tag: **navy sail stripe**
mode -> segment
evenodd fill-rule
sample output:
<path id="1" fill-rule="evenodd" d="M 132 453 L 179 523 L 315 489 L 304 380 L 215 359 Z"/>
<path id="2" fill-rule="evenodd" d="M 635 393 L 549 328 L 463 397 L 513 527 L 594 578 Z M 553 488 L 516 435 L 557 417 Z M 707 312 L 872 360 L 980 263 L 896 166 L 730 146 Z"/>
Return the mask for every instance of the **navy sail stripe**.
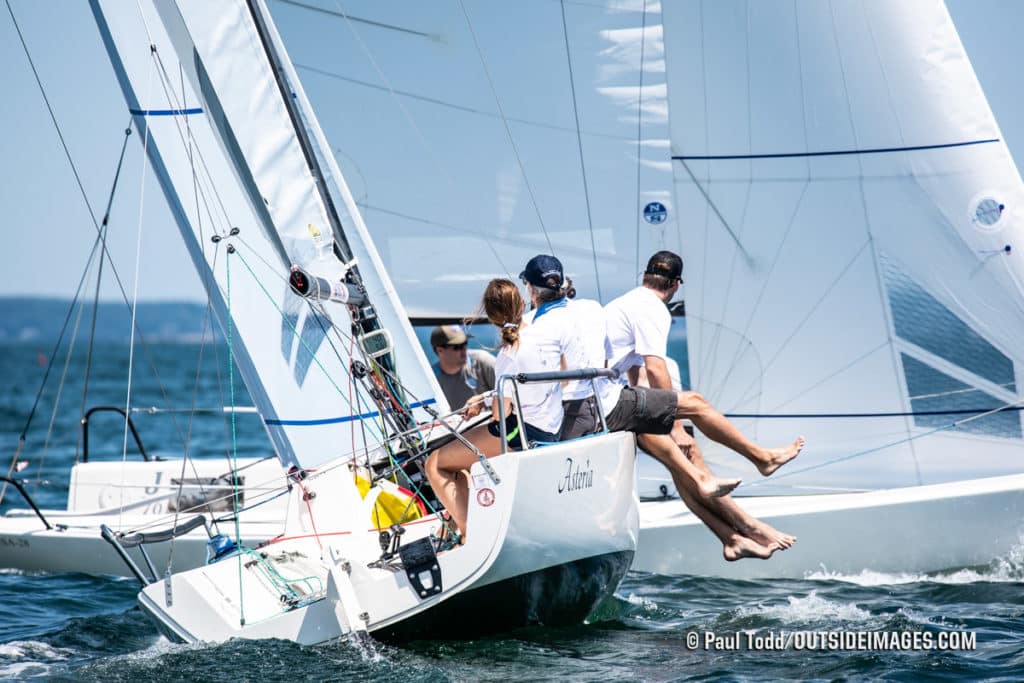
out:
<path id="1" fill-rule="evenodd" d="M 365 413 L 364 414 L 343 416 L 311 420 L 299 420 L 265 419 L 266 425 L 283 426 L 317 426 L 331 424 L 337 424 L 349 422 L 357 420 L 373 418 L 381 414 L 376 411 Z M 410 404 L 408 407 L 412 409 L 436 403 L 436 399 L 431 398 L 423 401 Z"/>
<path id="2" fill-rule="evenodd" d="M 994 414 L 1000 412 L 1019 412 L 1024 411 L 1024 406 L 1005 405 L 1001 407 L 997 406 L 973 409 L 941 410 L 900 412 L 860 413 L 791 414 L 760 414 L 726 413 L 726 417 L 732 419 L 742 418 L 751 419 L 843 419 L 921 416 L 964 415 L 978 415 L 990 412 Z"/>
<path id="3" fill-rule="evenodd" d="M 674 160 L 688 161 L 693 160 L 738 160 L 816 157 L 873 154 L 929 150 L 979 145 L 1000 142 L 999 138 L 930 145 L 864 149 L 841 150 L 810 152 L 723 155 L 675 155 L 670 158 Z"/>
<path id="4" fill-rule="evenodd" d="M 189 115 L 201 114 L 204 110 L 198 108 L 178 109 L 150 110 L 134 109 L 129 110 L 132 115 L 141 116 L 166 116 Z"/>

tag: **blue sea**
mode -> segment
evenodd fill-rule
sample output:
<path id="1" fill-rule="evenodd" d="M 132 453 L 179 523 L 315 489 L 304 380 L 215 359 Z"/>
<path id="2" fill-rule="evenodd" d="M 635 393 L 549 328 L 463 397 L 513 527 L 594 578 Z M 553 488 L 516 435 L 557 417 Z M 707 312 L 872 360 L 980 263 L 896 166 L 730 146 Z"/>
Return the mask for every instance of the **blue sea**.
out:
<path id="1" fill-rule="evenodd" d="M 812 575 L 802 580 L 736 581 L 710 577 L 629 574 L 616 593 L 581 625 L 570 628 L 532 628 L 471 641 L 426 640 L 395 647 L 367 639 L 340 640 L 309 648 L 279 641 L 233 642 L 221 645 L 179 645 L 162 638 L 135 605 L 136 584 L 133 580 L 75 574 L 35 575 L 0 569 L 0 680 L 190 681 L 309 680 L 453 681 L 616 680 L 672 681 L 693 680 L 1022 680 L 1024 669 L 1024 547 L 986 566 L 957 569 L 935 575 L 892 574 Z M 19 474 L 42 507 L 64 507 L 70 467 L 80 449 L 78 421 L 83 401 L 85 346 L 80 343 L 68 359 L 62 350 L 33 417 L 20 458 L 29 464 Z M 227 403 L 227 356 L 223 346 L 167 344 L 135 349 L 131 381 L 133 406 L 216 408 Z M 51 348 L 27 343 L 0 345 L 0 461 L 6 472 L 38 392 Z M 179 457 L 186 443 L 195 457 L 225 457 L 223 417 L 203 414 L 191 419 L 186 413 L 140 414 L 135 418 L 147 451 Z M 125 405 L 130 347 L 106 344 L 93 350 L 86 405 Z M 124 442 L 120 417 L 100 413 L 93 418 L 89 459 L 121 457 Z M 256 417 L 239 415 L 240 451 L 265 454 L 270 450 Z M 885 642 L 869 642 L 872 633 L 897 634 Z M 22 505 L 9 492 L 0 510 Z M 920 649 L 954 639 L 956 648 Z M 244 390 L 237 389 L 236 403 L 247 404 Z"/>

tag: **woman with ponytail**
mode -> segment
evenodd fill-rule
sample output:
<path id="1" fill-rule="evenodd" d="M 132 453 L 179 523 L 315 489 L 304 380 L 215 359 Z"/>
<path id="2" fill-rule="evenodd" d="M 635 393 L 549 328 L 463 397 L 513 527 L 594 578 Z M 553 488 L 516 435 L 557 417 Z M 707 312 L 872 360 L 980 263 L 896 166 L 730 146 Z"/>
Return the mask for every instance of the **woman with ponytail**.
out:
<path id="1" fill-rule="evenodd" d="M 498 328 L 501 342 L 495 365 L 495 377 L 537 372 L 554 371 L 564 369 L 564 354 L 577 339 L 568 333 L 558 336 L 544 334 L 524 319 L 525 302 L 517 286 L 511 280 L 498 278 L 490 281 L 483 295 L 482 308 L 488 320 Z M 521 429 L 529 442 L 557 442 L 563 416 L 560 383 L 523 383 L 518 389 L 522 415 L 515 414 L 512 399 L 505 399 L 506 437 L 509 450 L 517 450 L 522 442 Z M 425 463 L 426 474 L 436 496 L 447 510 L 456 527 L 460 542 L 464 539 L 468 506 L 468 484 L 465 473 L 477 459 L 477 455 L 459 440 L 447 444 L 430 455 Z M 501 453 L 499 409 L 495 398 L 491 423 L 473 428 L 463 435 L 485 456 L 492 457 Z"/>

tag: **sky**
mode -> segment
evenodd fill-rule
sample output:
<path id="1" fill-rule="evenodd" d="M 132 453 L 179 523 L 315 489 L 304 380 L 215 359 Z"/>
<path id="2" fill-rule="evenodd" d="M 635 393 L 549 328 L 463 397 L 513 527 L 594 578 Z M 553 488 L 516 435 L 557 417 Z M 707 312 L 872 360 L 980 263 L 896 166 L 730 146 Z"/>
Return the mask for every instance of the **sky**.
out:
<path id="1" fill-rule="evenodd" d="M 0 136 L 0 231 L 5 243 L 0 252 L 0 295 L 73 296 L 96 233 L 79 182 L 95 216 L 103 217 L 129 120 L 124 101 L 86 0 L 7 0 L 20 26 L 79 176 L 75 178 L 5 4 L 0 11 L 0 79 L 6 102 L 0 113 L 4 135 Z M 110 249 L 128 298 L 134 297 L 137 282 L 139 300 L 205 300 L 197 276 L 193 273 L 159 187 L 143 164 L 141 146 L 134 132 L 129 139 L 110 221 Z M 949 10 L 1014 159 L 1024 159 L 1024 112 L 1020 107 L 1024 84 L 1024 50 L 1020 37 L 1024 31 L 1024 0 L 947 0 Z M 475 4 L 482 31 L 500 25 L 500 17 L 490 16 L 485 3 Z M 267 0 L 272 12 L 287 23 L 296 10 L 276 0 Z M 121 298 L 117 286 L 108 275 L 100 295 L 107 300 Z M 452 12 L 452 2 L 437 0 L 438 12 Z M 358 201 L 362 192 L 358 177 L 349 180 Z M 362 3 L 350 2 L 341 5 L 356 15 Z M 338 159 L 343 169 L 352 168 L 351 160 Z M 393 64 L 401 64 L 401 53 L 390 56 Z M 299 71 L 304 83 L 310 75 Z"/>

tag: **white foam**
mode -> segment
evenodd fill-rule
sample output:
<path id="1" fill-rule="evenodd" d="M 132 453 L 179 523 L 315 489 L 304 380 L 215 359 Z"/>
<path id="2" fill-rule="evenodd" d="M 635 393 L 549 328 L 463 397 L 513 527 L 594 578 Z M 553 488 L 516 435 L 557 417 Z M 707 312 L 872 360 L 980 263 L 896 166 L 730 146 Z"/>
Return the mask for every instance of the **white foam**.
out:
<path id="1" fill-rule="evenodd" d="M 32 677 L 46 676 L 51 673 L 52 669 L 49 665 L 36 662 L 22 662 L 0 667 L 0 679 L 5 680 L 23 680 Z"/>
<path id="2" fill-rule="evenodd" d="M 38 641 L 14 641 L 4 644 L 0 644 L 0 656 L 16 661 L 25 659 L 51 661 L 62 661 L 70 658 L 75 654 L 73 650 L 62 648 L 56 648 L 49 644 Z"/>
<path id="3" fill-rule="evenodd" d="M 822 598 L 817 595 L 817 591 L 812 591 L 803 597 L 788 596 L 788 604 L 778 605 L 759 605 L 751 607 L 740 607 L 737 611 L 739 617 L 754 616 L 771 618 L 787 623 L 798 624 L 823 620 L 861 622 L 872 618 L 871 613 L 851 603 L 843 603 Z"/>
<path id="4" fill-rule="evenodd" d="M 948 622 L 943 616 L 933 616 L 921 613 L 913 609 L 906 607 L 901 607 L 897 612 L 913 623 L 928 626 L 934 626 L 948 628 L 956 628 L 957 626 Z"/>
<path id="5" fill-rule="evenodd" d="M 984 569 L 962 569 L 944 573 L 940 572 L 928 574 L 920 573 L 889 573 L 864 570 L 856 574 L 845 574 L 823 570 L 806 574 L 804 578 L 808 580 L 839 581 L 865 586 L 895 585 L 913 583 L 931 583 L 955 585 L 982 582 L 1024 582 L 1024 563 L 1014 563 L 1005 558 L 1000 558 Z"/>
<path id="6" fill-rule="evenodd" d="M 641 607 L 644 611 L 651 612 L 657 610 L 657 603 L 649 598 L 630 593 L 629 595 L 624 598 L 629 604 Z"/>
<path id="7" fill-rule="evenodd" d="M 1024 537 L 1021 537 L 1006 555 L 996 558 L 984 568 L 969 568 L 928 573 L 900 572 L 893 573 L 864 570 L 855 574 L 847 574 L 830 571 L 823 567 L 820 571 L 810 572 L 803 577 L 808 580 L 839 581 L 865 586 L 895 585 L 911 583 L 934 583 L 955 585 L 982 582 L 1024 582 Z"/>

